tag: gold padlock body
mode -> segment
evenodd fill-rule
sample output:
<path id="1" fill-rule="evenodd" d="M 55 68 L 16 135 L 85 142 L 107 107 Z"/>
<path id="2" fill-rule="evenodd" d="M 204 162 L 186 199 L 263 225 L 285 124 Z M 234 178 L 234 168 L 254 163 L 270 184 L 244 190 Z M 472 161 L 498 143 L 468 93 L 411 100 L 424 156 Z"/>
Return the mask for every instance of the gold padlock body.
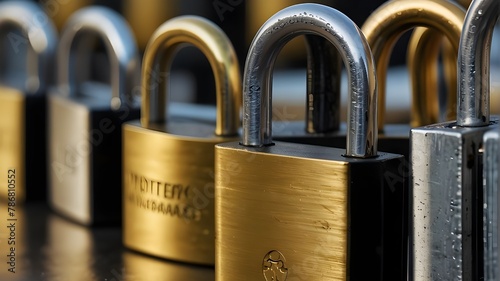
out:
<path id="1" fill-rule="evenodd" d="M 216 225 L 217 261 L 216 280 L 285 280 L 286 276 L 301 277 L 296 280 L 318 280 L 319 275 L 326 280 L 347 280 L 348 206 L 349 164 L 338 157 L 337 161 L 329 158 L 331 153 L 314 155 L 321 160 L 308 158 L 313 155 L 299 155 L 310 146 L 280 142 L 276 142 L 276 146 L 264 147 L 261 151 L 246 149 L 233 143 L 216 146 Z M 269 256 L 275 256 L 276 264 L 266 262 Z M 334 152 L 339 149 L 329 148 L 321 152 Z M 277 150 L 291 155 L 283 156 Z"/>
<path id="2" fill-rule="evenodd" d="M 25 97 L 23 93 L 13 88 L 1 87 L 0 90 L 0 175 L 0 199 L 4 200 L 15 199 L 16 203 L 24 201 L 25 195 L 25 165 L 24 161 L 25 157 L 25 130 L 25 113 L 24 111 Z M 15 175 L 15 182 L 11 181 L 9 186 L 8 175 Z M 9 196 L 9 190 L 15 192 L 15 196 Z"/>
<path id="3" fill-rule="evenodd" d="M 138 121 L 126 123 L 123 127 L 123 168 L 124 244 L 129 248 L 160 257 L 184 262 L 213 265 L 215 261 L 214 222 L 214 146 L 219 143 L 236 140 L 238 138 L 225 138 L 213 136 L 213 125 L 176 122 L 170 121 L 165 133 L 163 127 L 156 130 L 143 128 Z M 174 134 L 180 132 L 186 133 L 187 129 L 193 136 Z"/>

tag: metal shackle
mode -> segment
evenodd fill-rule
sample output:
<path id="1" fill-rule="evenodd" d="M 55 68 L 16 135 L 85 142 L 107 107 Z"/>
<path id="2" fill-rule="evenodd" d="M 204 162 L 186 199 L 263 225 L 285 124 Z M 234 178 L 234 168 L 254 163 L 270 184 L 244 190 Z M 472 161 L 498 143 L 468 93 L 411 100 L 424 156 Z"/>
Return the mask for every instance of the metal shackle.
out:
<path id="1" fill-rule="evenodd" d="M 495 25 L 500 15 L 500 1 L 496 0 L 475 0 L 471 4 L 467 12 L 460 42 L 460 46 L 458 56 L 458 80 L 457 125 L 465 127 L 477 127 L 489 125 L 490 119 L 489 105 L 490 91 L 490 57 L 492 36 Z"/>
<path id="2" fill-rule="evenodd" d="M 110 62 L 112 98 L 111 99 L 111 108 L 116 110 L 128 102 L 132 100 L 132 90 L 134 86 L 138 85 L 139 79 L 138 64 L 140 64 L 135 39 L 131 29 L 123 17 L 111 9 L 97 6 L 80 9 L 70 17 L 64 27 L 61 35 L 57 57 L 58 75 L 58 86 L 64 88 L 63 92 L 73 96 L 77 95 L 78 91 L 78 86 L 76 82 L 76 74 L 77 70 L 75 64 L 76 57 L 82 54 L 77 54 L 77 48 L 76 39 L 83 35 L 94 35 L 99 37 L 104 43 Z"/>
<path id="3" fill-rule="evenodd" d="M 216 93 L 217 113 L 215 135 L 220 136 L 234 136 L 238 134 L 238 129 L 240 124 L 239 113 L 241 102 L 241 78 L 237 57 L 231 42 L 223 31 L 215 24 L 201 17 L 195 16 L 180 16 L 165 22 L 154 32 L 149 41 L 144 54 L 142 70 L 142 102 L 141 125 L 147 128 L 151 122 L 160 123 L 167 122 L 166 112 L 166 101 L 168 97 L 168 79 L 154 79 L 164 70 L 169 78 L 170 66 L 176 52 L 187 43 L 199 49 L 207 58 L 211 66 L 216 83 Z"/>
<path id="4" fill-rule="evenodd" d="M 375 68 L 371 51 L 363 35 L 359 29 L 347 16 L 332 8 L 318 4 L 298 4 L 284 9 L 272 16 L 260 29 L 255 36 L 250 46 L 246 61 L 243 84 L 243 138 L 242 145 L 249 146 L 263 146 L 272 144 L 271 122 L 272 108 L 272 73 L 275 61 L 282 47 L 294 37 L 304 34 L 312 34 L 322 36 L 337 48 L 344 63 L 348 74 L 349 91 L 347 113 L 347 141 L 346 156 L 363 158 L 377 156 L 377 134 L 376 119 L 377 89 Z"/>
<path id="5" fill-rule="evenodd" d="M 379 112 L 378 119 L 379 130 L 383 130 L 385 113 L 385 101 L 386 79 L 387 69 L 391 52 L 395 43 L 404 32 L 411 28 L 419 26 L 424 27 L 431 28 L 439 31 L 455 44 L 457 54 L 458 52 L 458 45 L 465 12 L 458 4 L 447 1 L 437 0 L 416 0 L 412 1 L 402 0 L 396 0 L 387 2 L 381 6 L 370 15 L 362 26 L 362 30 L 366 37 L 373 52 L 377 67 L 377 76 L 379 80 L 379 89 L 380 95 L 378 107 Z M 414 113 L 425 112 L 426 102 L 426 97 L 425 93 L 413 93 L 413 97 L 418 100 L 413 100 L 413 106 L 418 106 Z M 424 118 L 416 116 L 417 121 Z"/>
<path id="6" fill-rule="evenodd" d="M 26 68 L 27 81 L 25 85 L 25 92 L 32 94 L 36 94 L 44 92 L 48 87 L 47 82 L 51 80 L 52 64 L 57 45 L 57 33 L 54 25 L 42 9 L 35 3 L 24 1 L 9 1 L 0 3 L 0 27 L 13 27 L 19 30 L 29 46 L 27 53 Z"/>

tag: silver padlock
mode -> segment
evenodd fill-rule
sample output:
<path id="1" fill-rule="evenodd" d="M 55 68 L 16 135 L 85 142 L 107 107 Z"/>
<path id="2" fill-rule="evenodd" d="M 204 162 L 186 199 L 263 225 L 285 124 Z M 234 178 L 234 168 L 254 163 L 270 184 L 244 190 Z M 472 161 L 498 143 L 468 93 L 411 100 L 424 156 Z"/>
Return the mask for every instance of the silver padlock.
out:
<path id="1" fill-rule="evenodd" d="M 55 28 L 42 9 L 36 3 L 8 1 L 0 4 L 0 18 L 1 36 L 4 49 L 1 50 L 1 67 L 6 73 L 2 73 L 0 89 L 0 171 L 6 175 L 4 180 L 0 180 L 0 198 L 18 202 L 26 200 L 45 200 L 46 190 L 46 91 L 51 79 L 52 63 L 57 43 L 57 37 Z"/>
<path id="2" fill-rule="evenodd" d="M 411 280 L 481 280 L 483 272 L 482 263 L 483 233 L 483 201 L 482 197 L 483 175 L 482 147 L 484 134 L 491 129 L 498 128 L 499 117 L 490 117 L 489 108 L 489 57 L 492 32 L 500 7 L 498 0 L 475 0 L 468 10 L 462 32 L 458 58 L 458 72 L 459 90 L 457 98 L 457 120 L 414 129 L 411 133 L 412 185 L 410 196 L 412 205 L 411 251 Z"/>
<path id="3" fill-rule="evenodd" d="M 139 104 L 133 99 L 132 90 L 134 86 L 139 85 L 139 73 L 140 67 L 136 45 L 133 34 L 124 19 L 114 11 L 103 7 L 91 7 L 80 10 L 71 17 L 62 32 L 57 56 L 58 70 L 58 86 L 49 97 L 49 134 L 50 204 L 57 212 L 82 224 L 117 223 L 121 222 L 121 184 L 122 180 L 121 167 L 121 124 L 126 121 L 139 118 Z M 111 86 L 88 82 L 82 83 L 79 74 L 86 71 L 82 65 L 90 52 L 85 43 L 89 35 L 97 35 L 103 42 L 109 56 L 111 75 Z"/>

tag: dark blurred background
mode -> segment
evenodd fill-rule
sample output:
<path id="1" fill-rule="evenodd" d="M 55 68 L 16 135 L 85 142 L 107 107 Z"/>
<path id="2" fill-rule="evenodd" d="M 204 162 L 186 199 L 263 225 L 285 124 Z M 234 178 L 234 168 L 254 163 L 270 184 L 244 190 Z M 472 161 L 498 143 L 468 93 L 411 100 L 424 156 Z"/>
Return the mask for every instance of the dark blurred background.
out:
<path id="1" fill-rule="evenodd" d="M 314 1 L 292 0 L 181 0 L 55 0 L 38 0 L 53 20 L 60 31 L 68 17 L 79 8 L 89 5 L 102 5 L 113 9 L 125 16 L 134 31 L 140 50 L 144 51 L 149 38 L 156 28 L 168 19 L 181 15 L 198 15 L 209 19 L 221 27 L 232 41 L 238 55 L 241 69 L 243 68 L 248 47 L 256 32 L 265 21 L 276 12 L 290 5 L 308 2 L 315 2 L 333 7 L 341 11 L 351 18 L 360 27 L 370 13 L 386 1 L 380 0 L 365 0 L 351 1 L 329 0 Z M 179 81 L 197 81 L 191 84 L 195 89 L 189 88 L 196 95 L 189 97 L 190 93 L 173 95 L 180 101 L 193 101 L 204 104 L 211 104 L 215 102 L 213 74 L 207 61 L 200 51 L 188 47 L 179 52 L 173 63 L 173 73 L 181 73 Z M 299 37 L 290 42 L 280 54 L 277 62 L 276 69 L 305 68 L 306 64 L 305 46 L 303 39 Z M 106 55 L 97 53 L 93 64 L 92 78 L 96 80 L 108 81 L 109 77 Z M 405 64 L 407 34 L 395 48 L 391 63 L 395 65 Z M 102 48 L 98 41 L 96 48 Z"/>

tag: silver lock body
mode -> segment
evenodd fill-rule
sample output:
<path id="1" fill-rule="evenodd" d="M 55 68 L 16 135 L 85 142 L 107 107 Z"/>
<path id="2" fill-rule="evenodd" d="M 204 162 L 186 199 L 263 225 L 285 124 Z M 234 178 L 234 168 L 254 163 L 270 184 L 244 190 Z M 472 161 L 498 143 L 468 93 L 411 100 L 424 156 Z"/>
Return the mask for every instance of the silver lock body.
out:
<path id="1" fill-rule="evenodd" d="M 411 133 L 412 184 L 413 188 L 410 195 L 413 226 L 413 232 L 411 236 L 411 244 L 413 254 L 414 280 L 470 280 L 474 280 L 473 275 L 479 269 L 474 267 L 479 265 L 477 255 L 480 251 L 475 239 L 481 238 L 481 234 L 473 225 L 481 218 L 479 194 L 477 187 L 481 186 L 482 174 L 482 156 L 480 152 L 484 133 L 490 129 L 498 127 L 499 117 L 492 117 L 490 127 L 457 127 L 455 122 L 449 122 L 413 129 Z M 464 273 L 472 274 L 467 277 Z"/>
<path id="2" fill-rule="evenodd" d="M 52 93 L 49 97 L 49 114 L 48 118 L 50 126 L 49 162 L 51 191 L 49 199 L 52 207 L 65 216 L 84 224 L 97 224 L 103 222 L 119 222 L 121 214 L 121 199 L 119 195 L 121 191 L 121 124 L 126 121 L 139 118 L 140 112 L 138 107 L 125 110 L 112 110 L 109 105 L 110 87 L 96 87 L 91 90 L 91 95 L 81 94 L 75 97 L 66 97 L 58 93 Z"/>
<path id="3" fill-rule="evenodd" d="M 71 16 L 61 34 L 57 60 L 58 66 L 58 83 L 49 96 L 48 104 L 49 136 L 49 180 L 50 188 L 49 203 L 55 211 L 81 224 L 92 225 L 104 223 L 108 225 L 121 223 L 122 147 L 122 123 L 140 117 L 139 105 L 132 96 L 132 88 L 138 84 L 139 65 L 136 45 L 131 31 L 123 18 L 115 12 L 103 7 L 89 7 L 80 10 Z M 100 38 L 104 44 L 110 63 L 110 85 L 93 82 L 84 82 L 91 50 L 87 43 L 88 35 Z"/>
<path id="4" fill-rule="evenodd" d="M 475 0 L 471 4 L 465 18 L 460 40 L 460 46 L 458 56 L 458 68 L 457 121 L 416 128 L 411 130 L 412 188 L 410 193 L 412 213 L 410 215 L 412 225 L 410 239 L 412 257 L 411 262 L 410 280 L 458 280 L 469 281 L 482 280 L 484 276 L 483 263 L 483 171 L 483 138 L 486 132 L 499 127 L 499 116 L 490 116 L 489 107 L 490 83 L 489 57 L 493 29 L 500 13 L 500 2 L 496 0 Z"/>
<path id="5" fill-rule="evenodd" d="M 484 184 L 483 189 L 483 223 L 484 251 L 483 255 L 484 281 L 496 281 L 500 280 L 500 263 L 499 258 L 500 226 L 499 222 L 500 208 L 500 195 L 499 191 L 500 187 L 500 132 L 498 128 L 490 131 L 484 135 L 483 151 L 483 158 L 484 162 L 483 171 Z"/>

